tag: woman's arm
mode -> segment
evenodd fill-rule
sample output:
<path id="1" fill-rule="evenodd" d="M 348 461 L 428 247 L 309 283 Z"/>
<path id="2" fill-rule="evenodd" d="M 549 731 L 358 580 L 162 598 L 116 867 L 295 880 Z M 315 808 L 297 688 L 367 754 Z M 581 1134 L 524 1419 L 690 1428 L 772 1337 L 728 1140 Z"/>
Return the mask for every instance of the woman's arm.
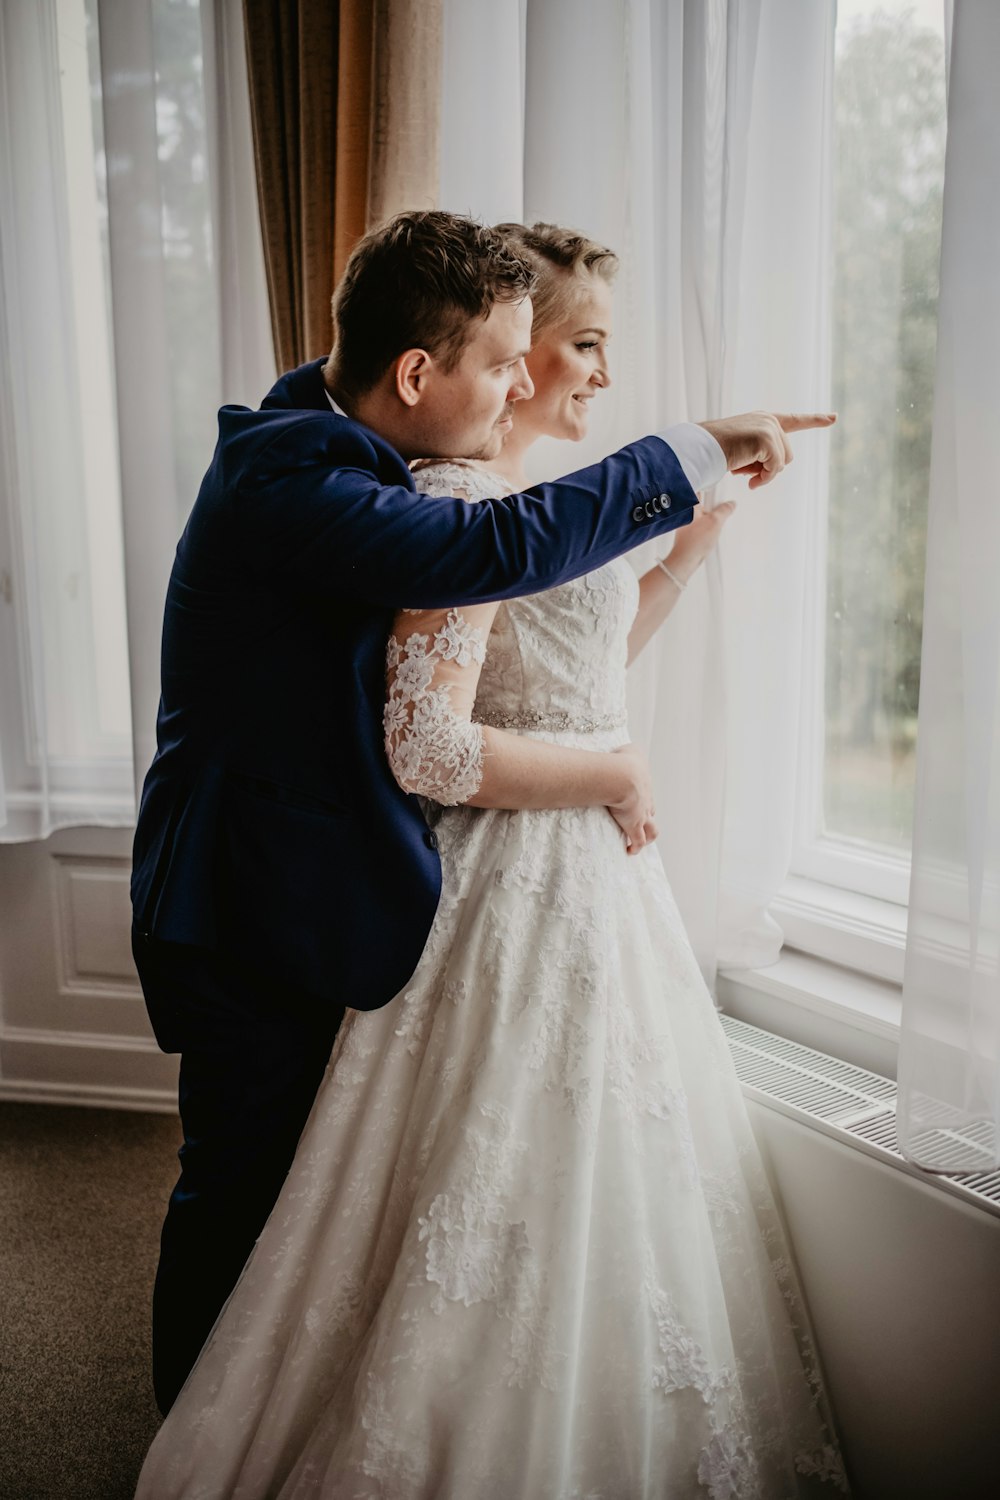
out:
<path id="1" fill-rule="evenodd" d="M 651 783 L 644 756 L 631 745 L 614 752 L 594 752 L 544 743 L 472 722 L 471 714 L 490 627 L 498 605 L 494 603 L 449 610 L 402 611 L 396 616 L 387 651 L 387 697 L 384 720 L 386 754 L 392 772 L 403 789 L 445 805 L 465 804 L 514 810 L 607 806 L 625 834 L 629 853 L 636 853 L 656 836 Z"/>
<path id="2" fill-rule="evenodd" d="M 695 514 L 691 524 L 678 533 L 674 546 L 665 560 L 672 578 L 656 565 L 641 577 L 639 583 L 640 596 L 638 609 L 628 639 L 628 664 L 632 662 L 667 618 L 679 600 L 681 590 L 716 545 L 723 526 L 735 508 L 735 502 L 722 502 L 711 511 L 701 507 Z"/>

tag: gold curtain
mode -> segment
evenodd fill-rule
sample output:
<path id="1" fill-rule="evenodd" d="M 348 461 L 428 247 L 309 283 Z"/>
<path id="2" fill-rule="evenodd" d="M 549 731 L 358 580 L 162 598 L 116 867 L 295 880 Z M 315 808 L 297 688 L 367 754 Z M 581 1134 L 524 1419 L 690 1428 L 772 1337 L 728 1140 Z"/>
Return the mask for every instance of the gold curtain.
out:
<path id="1" fill-rule="evenodd" d="M 244 0 L 245 29 L 258 191 L 276 361 L 281 371 L 328 352 L 331 344 L 330 300 L 337 280 L 356 239 L 374 222 L 405 207 L 433 207 L 437 198 L 442 34 L 441 0 Z"/>
<path id="2" fill-rule="evenodd" d="M 406 208 L 434 208 L 438 203 L 440 148 L 440 108 L 443 44 L 443 0 L 375 0 L 375 33 L 368 212 L 369 226 Z"/>

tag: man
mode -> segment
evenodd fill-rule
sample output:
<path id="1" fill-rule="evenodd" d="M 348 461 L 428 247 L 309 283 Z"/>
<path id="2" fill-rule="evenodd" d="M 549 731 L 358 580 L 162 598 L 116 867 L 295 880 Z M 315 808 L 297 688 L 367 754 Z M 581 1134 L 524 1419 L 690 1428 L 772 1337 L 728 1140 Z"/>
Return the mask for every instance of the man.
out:
<path id="1" fill-rule="evenodd" d="M 181 1055 L 182 1172 L 166 1215 L 154 1301 L 154 1384 L 163 1411 L 172 1403 L 278 1194 L 346 1006 L 378 1008 L 400 991 L 416 966 L 436 909 L 441 879 L 434 835 L 388 771 L 381 743 L 385 642 L 394 608 L 457 605 L 533 593 L 565 581 L 692 517 L 697 488 L 738 467 L 765 483 L 790 456 L 777 419 L 762 416 L 680 428 L 641 441 L 563 482 L 483 505 L 419 497 L 405 462 L 413 457 L 497 456 L 514 402 L 532 393 L 523 358 L 530 346 L 532 272 L 494 232 L 449 214 L 403 214 L 360 242 L 337 292 L 334 353 L 279 380 L 258 411 L 222 408 L 218 446 L 178 548 L 166 600 L 157 755 L 145 781 L 135 841 L 133 948 L 157 1041 Z M 639 839 L 650 800 L 647 770 L 635 751 L 614 758 L 608 805 Z"/>

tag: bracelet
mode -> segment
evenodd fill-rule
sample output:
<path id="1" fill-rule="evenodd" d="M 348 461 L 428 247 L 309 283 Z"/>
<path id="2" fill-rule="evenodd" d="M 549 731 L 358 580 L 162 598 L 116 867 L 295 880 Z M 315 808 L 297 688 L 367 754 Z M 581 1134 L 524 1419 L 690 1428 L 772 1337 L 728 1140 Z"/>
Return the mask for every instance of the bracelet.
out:
<path id="1" fill-rule="evenodd" d="M 687 586 L 686 582 L 682 582 L 670 569 L 664 559 L 656 559 L 656 564 L 677 588 L 683 592 Z"/>

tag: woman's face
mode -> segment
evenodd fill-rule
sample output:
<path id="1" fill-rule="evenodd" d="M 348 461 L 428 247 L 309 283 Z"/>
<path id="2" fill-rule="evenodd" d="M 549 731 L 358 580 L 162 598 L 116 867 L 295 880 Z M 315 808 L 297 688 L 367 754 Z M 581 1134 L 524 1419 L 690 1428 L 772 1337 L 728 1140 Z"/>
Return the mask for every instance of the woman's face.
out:
<path id="1" fill-rule="evenodd" d="M 548 328 L 527 356 L 526 365 L 536 391 L 533 398 L 518 402 L 514 415 L 517 426 L 538 436 L 580 440 L 586 435 L 589 414 L 588 403 L 598 390 L 611 384 L 607 363 L 607 344 L 611 334 L 611 290 L 607 282 L 597 274 L 587 273 L 566 319 Z"/>

